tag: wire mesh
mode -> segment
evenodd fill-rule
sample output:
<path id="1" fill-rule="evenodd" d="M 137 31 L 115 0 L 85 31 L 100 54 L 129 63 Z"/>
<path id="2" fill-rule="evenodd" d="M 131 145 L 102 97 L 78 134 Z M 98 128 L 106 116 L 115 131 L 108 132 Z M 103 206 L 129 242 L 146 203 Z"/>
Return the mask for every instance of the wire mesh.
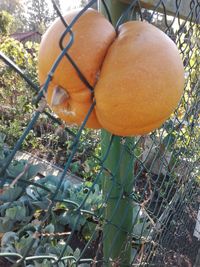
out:
<path id="1" fill-rule="evenodd" d="M 68 25 L 53 0 L 52 3 L 65 28 L 59 43 L 61 52 L 51 69 L 44 85 L 41 89 L 9 59 L 0 51 L 0 57 L 5 63 L 22 77 L 37 94 L 34 100 L 35 112 L 26 129 L 12 151 L 2 151 L 0 166 L 1 180 L 1 215 L 0 219 L 2 236 L 0 257 L 7 259 L 12 266 L 122 266 L 190 266 L 194 264 L 199 244 L 193 236 L 194 227 L 196 222 L 199 203 L 199 183 L 198 179 L 199 171 L 199 97 L 200 57 L 199 53 L 200 39 L 199 31 L 200 11 L 200 2 L 190 0 L 190 9 L 183 20 L 179 9 L 183 1 L 176 0 L 176 11 L 174 15 L 168 15 L 165 1 L 157 1 L 152 9 L 145 8 L 142 1 L 130 1 L 125 12 L 121 16 L 116 25 L 116 30 L 123 21 L 133 19 L 146 20 L 160 28 L 171 37 L 178 47 L 182 56 L 184 64 L 186 81 L 184 94 L 177 109 L 172 117 L 159 129 L 146 136 L 139 136 L 135 138 L 125 138 L 103 133 L 95 132 L 99 140 L 103 145 L 106 138 L 108 146 L 99 148 L 98 156 L 93 150 L 91 157 L 95 166 L 90 183 L 85 182 L 75 185 L 66 180 L 66 176 L 76 154 L 80 152 L 81 146 L 88 146 L 87 139 L 83 134 L 85 125 L 96 103 L 92 104 L 82 125 L 74 132 L 69 126 L 64 126 L 72 141 L 66 153 L 66 161 L 62 174 L 57 177 L 51 175 L 41 178 L 37 177 L 38 167 L 28 162 L 20 162 L 20 168 L 14 158 L 30 131 L 44 113 L 49 119 L 60 125 L 63 123 L 48 112 L 44 96 L 56 69 L 64 57 L 68 59 L 92 94 L 94 90 L 84 76 L 74 60 L 69 56 L 68 51 L 73 44 L 73 26 L 81 15 L 97 1 L 93 0 L 88 2 L 75 19 Z M 126 234 L 123 249 L 115 260 L 110 258 L 121 234 Z M 106 256 L 102 245 L 109 235 L 110 225 L 117 229 L 118 233 L 110 241 Z M 131 261 L 129 265 L 123 265 L 123 257 L 131 245 Z M 125 166 L 124 180 L 119 183 L 116 178 L 121 165 Z M 107 14 L 108 20 L 113 21 L 106 1 L 101 1 Z M 106 194 L 102 194 L 105 178 L 109 181 L 110 190 Z M 124 229 L 124 224 L 131 213 L 132 218 L 128 233 Z M 117 140 L 121 145 L 120 155 L 115 155 L 114 144 Z M 105 211 L 112 200 L 112 217 L 106 217 Z M 111 156 L 116 157 L 112 169 L 106 168 Z M 70 35 L 70 39 L 67 45 L 63 46 L 63 40 L 66 35 Z M 131 174 L 135 178 L 130 182 Z M 123 200 L 125 205 L 120 206 Z M 18 209 L 13 209 L 17 205 Z"/>

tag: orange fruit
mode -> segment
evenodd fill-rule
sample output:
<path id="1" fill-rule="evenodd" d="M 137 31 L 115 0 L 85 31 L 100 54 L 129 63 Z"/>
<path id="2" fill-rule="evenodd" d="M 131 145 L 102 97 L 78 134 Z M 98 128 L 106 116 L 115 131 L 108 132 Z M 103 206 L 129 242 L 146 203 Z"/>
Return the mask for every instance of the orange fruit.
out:
<path id="1" fill-rule="evenodd" d="M 92 9 L 88 9 L 75 23 L 72 28 L 74 41 L 71 47 L 69 48 L 68 53 L 80 70 L 91 86 L 94 87 L 97 81 L 100 69 L 109 46 L 112 43 L 116 36 L 115 30 L 108 20 L 99 13 Z M 89 89 L 81 79 L 72 65 L 66 57 L 63 57 L 53 76 L 47 91 L 47 102 L 57 115 L 65 121 L 69 123 L 82 124 L 93 102 L 93 97 Z M 60 54 L 61 50 L 59 44 L 62 34 L 65 30 L 65 27 L 59 18 L 49 27 L 42 39 L 39 51 L 38 66 L 40 84 L 43 85 L 54 63 Z M 94 111 L 93 111 L 86 125 L 87 127 L 96 128 L 101 128 Z M 77 16 L 81 9 L 77 9 L 67 13 L 64 17 L 65 20 L 69 25 L 76 16 Z M 63 41 L 64 48 L 70 41 L 70 35 L 68 32 Z"/>
<path id="2" fill-rule="evenodd" d="M 135 21 L 131 21 L 120 26 L 117 38 L 110 47 L 103 63 L 99 79 L 95 87 L 96 111 L 97 118 L 102 126 L 113 134 L 123 136 L 142 135 L 150 132 L 159 127 L 166 121 L 177 106 L 183 92 L 184 84 L 184 70 L 182 61 L 177 48 L 173 41 L 163 32 L 154 26 L 146 22 Z"/>

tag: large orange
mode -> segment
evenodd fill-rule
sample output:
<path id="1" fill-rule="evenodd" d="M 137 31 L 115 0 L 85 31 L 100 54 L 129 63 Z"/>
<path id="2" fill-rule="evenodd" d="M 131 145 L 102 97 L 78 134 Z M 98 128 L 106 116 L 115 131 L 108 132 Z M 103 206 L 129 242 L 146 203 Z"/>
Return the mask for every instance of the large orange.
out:
<path id="1" fill-rule="evenodd" d="M 115 38 L 116 34 L 113 27 L 106 18 L 96 11 L 92 9 L 88 9 L 76 22 L 72 28 L 74 36 L 74 41 L 68 53 L 74 61 L 91 86 L 94 86 L 97 80 L 101 66 L 108 48 Z M 80 79 L 76 71 L 66 57 L 64 57 L 53 75 L 53 78 L 47 91 L 47 100 L 52 109 L 56 112 L 59 117 L 69 123 L 74 123 L 80 125 L 83 121 L 93 101 L 91 93 L 85 84 Z M 38 60 L 39 64 L 39 76 L 40 84 L 43 85 L 53 64 L 62 51 L 59 46 L 59 42 L 65 27 L 59 18 L 57 19 L 46 32 L 43 36 L 39 51 L 39 56 Z M 92 112 L 86 125 L 87 126 L 93 128 L 99 128 L 101 127 L 96 118 L 95 112 Z M 64 17 L 65 21 L 69 24 L 76 16 L 80 12 L 80 8 L 67 13 Z M 63 42 L 63 47 L 69 42 L 70 36 L 68 33 Z M 66 95 L 62 93 L 66 91 Z"/>
<path id="2" fill-rule="evenodd" d="M 170 115 L 175 110 L 183 92 L 184 82 L 184 73 L 183 64 L 176 46 L 170 38 L 164 33 L 154 26 L 146 22 L 132 21 L 124 24 L 120 27 L 117 38 L 110 47 L 102 66 L 100 76 L 95 88 L 96 108 L 96 114 L 99 121 L 102 126 L 113 134 L 125 136 L 140 135 L 148 133 L 161 125 Z"/>

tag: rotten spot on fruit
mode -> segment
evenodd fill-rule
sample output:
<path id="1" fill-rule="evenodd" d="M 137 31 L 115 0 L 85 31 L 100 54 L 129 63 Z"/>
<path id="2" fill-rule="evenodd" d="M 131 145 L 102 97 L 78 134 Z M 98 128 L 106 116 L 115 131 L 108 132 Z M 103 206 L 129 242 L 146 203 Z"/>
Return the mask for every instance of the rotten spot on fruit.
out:
<path id="1" fill-rule="evenodd" d="M 76 116 L 76 114 L 73 110 L 72 112 L 71 108 L 69 104 L 66 106 L 67 107 L 62 110 L 59 111 L 62 112 L 64 114 L 70 116 L 68 115 L 72 116 Z"/>
<path id="2" fill-rule="evenodd" d="M 51 100 L 51 106 L 54 107 L 52 106 L 57 106 L 64 103 L 68 98 L 69 100 L 69 95 L 66 90 L 65 91 L 62 87 L 56 86 L 54 89 Z"/>

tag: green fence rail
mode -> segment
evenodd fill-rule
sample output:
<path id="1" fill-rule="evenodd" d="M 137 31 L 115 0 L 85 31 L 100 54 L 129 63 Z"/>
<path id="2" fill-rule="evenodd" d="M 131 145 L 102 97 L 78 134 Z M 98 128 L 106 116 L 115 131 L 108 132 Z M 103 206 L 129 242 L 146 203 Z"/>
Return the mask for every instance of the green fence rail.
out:
<path id="1" fill-rule="evenodd" d="M 53 5 L 65 28 L 60 40 L 69 34 L 69 41 L 64 48 L 60 42 L 61 53 L 53 65 L 42 88 L 26 73 L 0 50 L 0 58 L 4 65 L 0 68 L 1 72 L 7 67 L 12 70 L 11 75 L 16 72 L 33 92 L 33 104 L 35 110 L 25 130 L 12 149 L 3 144 L 8 141 L 4 135 L 0 135 L 0 202 L 0 222 L 1 242 L 0 259 L 3 266 L 20 266 L 35 267 L 56 266 L 60 267 L 69 266 L 156 266 L 190 266 L 194 265 L 199 245 L 199 241 L 193 235 L 195 226 L 198 222 L 197 214 L 200 202 L 199 151 L 200 135 L 199 125 L 200 81 L 200 1 L 189 0 L 189 9 L 184 11 L 184 18 L 182 8 L 183 0 L 176 0 L 174 13 L 167 14 L 168 6 L 164 1 L 157 1 L 149 6 L 142 1 L 98 1 L 100 10 L 117 27 L 126 20 L 145 20 L 162 29 L 177 45 L 183 60 L 186 80 L 184 94 L 174 114 L 160 128 L 145 136 L 125 137 L 115 136 L 104 130 L 85 130 L 85 125 L 95 106 L 95 102 L 91 104 L 84 121 L 80 127 L 67 126 L 52 113 L 47 106 L 44 95 L 57 68 L 64 57 L 68 59 L 92 94 L 94 89 L 85 78 L 67 51 L 74 43 L 73 26 L 81 15 L 97 1 L 89 1 L 72 22 L 67 25 L 56 3 L 52 0 Z M 58 176 L 50 175 L 39 177 L 39 166 L 28 161 L 16 159 L 16 152 L 22 148 L 24 141 L 29 142 L 28 135 L 44 117 L 50 123 L 62 128 L 69 145 L 67 151 L 64 151 L 66 161 L 62 173 Z M 72 167 L 74 159 L 82 154 L 90 158 L 91 168 L 82 168 L 85 163 L 79 158 L 77 168 L 82 170 L 82 182 L 74 185 L 65 175 L 78 174 Z M 4 115 L 0 114 L 1 123 L 5 122 Z M 90 172 L 86 179 L 83 174 Z"/>

